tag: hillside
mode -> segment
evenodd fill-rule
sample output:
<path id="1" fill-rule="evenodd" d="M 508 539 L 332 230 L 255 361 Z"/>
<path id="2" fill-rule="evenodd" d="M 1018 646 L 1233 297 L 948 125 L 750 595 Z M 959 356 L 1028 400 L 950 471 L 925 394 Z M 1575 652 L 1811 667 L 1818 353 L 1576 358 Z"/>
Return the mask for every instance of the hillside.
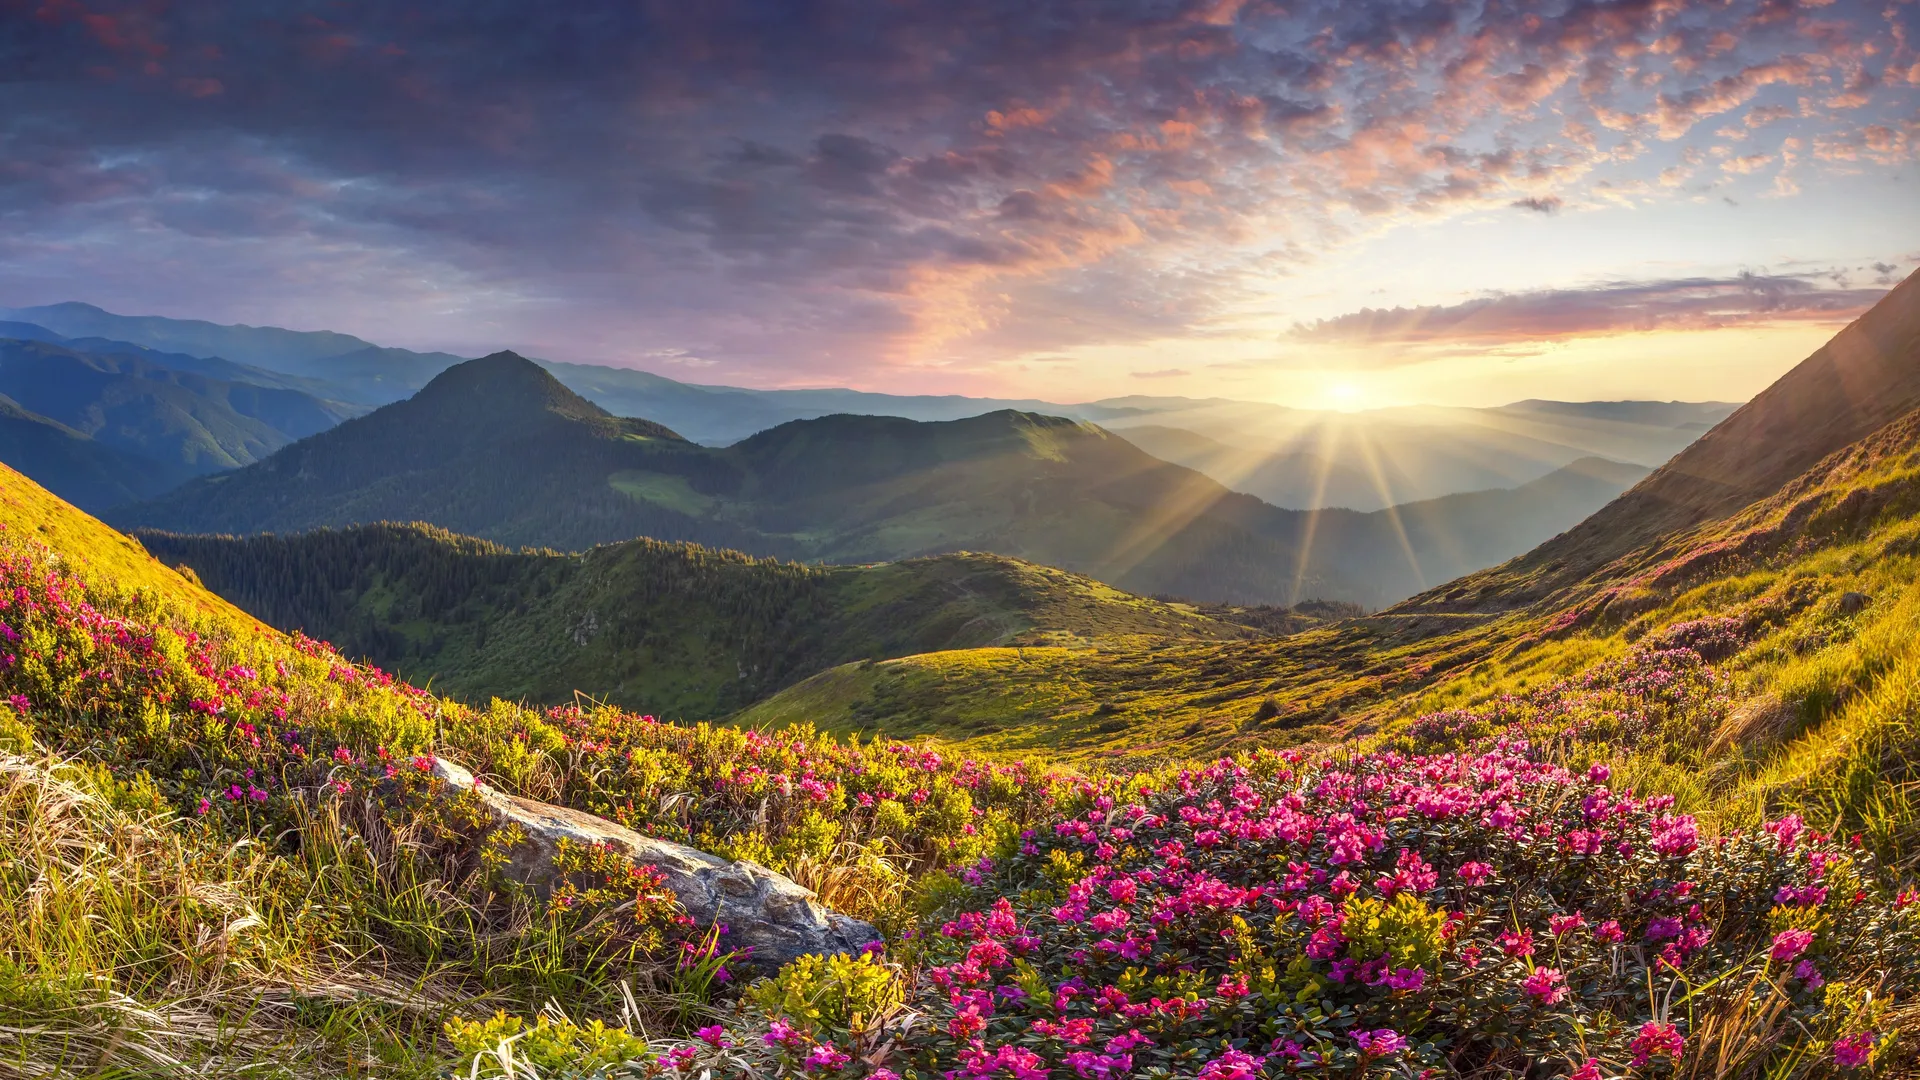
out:
<path id="1" fill-rule="evenodd" d="M 1578 527 L 1514 561 L 1410 601 L 1407 611 L 1503 610 L 1535 602 L 1590 577 L 1627 552 L 1675 532 L 1722 517 L 1768 495 L 1823 459 L 1920 406 L 1920 272 L 1914 273 L 1821 348 L 1669 462 Z"/>
<path id="2" fill-rule="evenodd" d="M 811 567 L 686 545 L 637 540 L 597 548 L 584 555 L 512 550 L 424 526 L 373 525 L 293 535 L 245 538 L 135 534 L 157 558 L 193 569 L 208 588 L 284 631 L 299 630 L 442 692 L 482 702 L 493 696 L 547 703 L 570 701 L 576 692 L 674 719 L 721 718 L 805 676 L 838 664 L 959 648 L 1045 645 L 1083 647 L 1155 639 L 1209 640 L 1264 636 L 1249 626 L 1120 593 L 1085 577 L 993 555 L 958 554 L 866 567 Z M 1311 616 L 1293 616 L 1292 627 L 1312 625 Z"/>
<path id="3" fill-rule="evenodd" d="M 0 398 L 0 460 L 56 490 L 77 506 L 96 512 L 156 495 L 182 480 L 182 470 L 102 444 L 90 437 L 22 407 L 8 399 Z"/>

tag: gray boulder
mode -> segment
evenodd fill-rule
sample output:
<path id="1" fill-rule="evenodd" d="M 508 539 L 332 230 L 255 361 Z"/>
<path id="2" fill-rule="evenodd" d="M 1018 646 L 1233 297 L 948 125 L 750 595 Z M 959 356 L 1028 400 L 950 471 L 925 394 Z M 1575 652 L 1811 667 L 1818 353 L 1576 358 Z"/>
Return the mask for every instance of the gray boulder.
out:
<path id="1" fill-rule="evenodd" d="M 617 823 L 573 809 L 508 795 L 476 782 L 472 772 L 444 758 L 436 758 L 433 773 L 456 791 L 473 791 L 495 818 L 495 827 L 516 826 L 526 838 L 511 850 L 507 876 L 541 893 L 549 889 L 558 875 L 552 861 L 562 839 L 581 845 L 603 844 L 659 871 L 687 914 L 702 928 L 725 923 L 729 933 L 721 940 L 724 949 L 750 949 L 747 959 L 754 966 L 768 971 L 804 954 L 852 953 L 880 936 L 870 924 L 823 908 L 813 893 L 788 878 L 747 860 L 730 861 L 688 846 L 640 834 Z"/>

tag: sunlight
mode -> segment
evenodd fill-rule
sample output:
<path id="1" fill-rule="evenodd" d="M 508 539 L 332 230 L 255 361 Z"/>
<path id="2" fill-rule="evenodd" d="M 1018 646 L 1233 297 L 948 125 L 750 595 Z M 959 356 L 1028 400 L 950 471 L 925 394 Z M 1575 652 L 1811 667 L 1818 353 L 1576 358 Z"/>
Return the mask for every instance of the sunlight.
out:
<path id="1" fill-rule="evenodd" d="M 1346 412 L 1357 411 L 1367 406 L 1365 390 L 1357 382 L 1350 380 L 1337 380 L 1326 385 L 1322 390 L 1323 407 L 1331 410 Z"/>

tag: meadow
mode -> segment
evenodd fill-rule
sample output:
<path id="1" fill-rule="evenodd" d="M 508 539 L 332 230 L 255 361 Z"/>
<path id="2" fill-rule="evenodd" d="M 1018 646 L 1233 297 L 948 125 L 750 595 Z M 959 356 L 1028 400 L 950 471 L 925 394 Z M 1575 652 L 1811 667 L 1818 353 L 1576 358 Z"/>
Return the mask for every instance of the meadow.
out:
<path id="1" fill-rule="evenodd" d="M 834 669 L 771 700 L 813 693 L 824 725 L 676 724 L 590 701 L 544 708 L 446 699 L 255 621 L 20 477 L 5 477 L 0 594 L 4 872 L 0 872 L 0 1023 L 16 1034 L 2 1067 L 24 1075 L 158 1075 L 1038 1077 L 1751 1076 L 1912 1075 L 1920 909 L 1910 882 L 1920 831 L 1910 792 L 1920 590 L 1920 423 L 1893 426 L 1736 517 L 1661 542 L 1529 609 L 1441 617 L 1413 608 L 1273 640 L 1188 643 L 1120 665 L 1126 650 L 969 649 Z M 432 779 L 434 756 L 457 760 L 501 788 L 781 870 L 882 934 L 865 952 L 762 971 L 729 947 L 726 927 L 690 925 L 647 870 L 596 850 L 568 853 L 566 885 L 542 895 L 503 876 L 499 837 L 472 801 Z M 823 692 L 838 677 L 867 694 L 892 667 L 940 680 L 941 695 L 902 679 L 896 705 L 861 718 L 854 691 Z M 915 704 L 987 716 L 930 712 L 923 733 L 887 729 Z"/>

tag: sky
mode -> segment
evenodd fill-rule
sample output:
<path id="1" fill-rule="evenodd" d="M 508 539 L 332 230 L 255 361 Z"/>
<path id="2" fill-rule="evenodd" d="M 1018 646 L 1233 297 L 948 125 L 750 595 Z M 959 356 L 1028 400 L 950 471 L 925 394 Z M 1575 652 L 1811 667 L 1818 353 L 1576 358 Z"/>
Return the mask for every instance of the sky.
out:
<path id="1" fill-rule="evenodd" d="M 1421 403 L 1484 405 L 1526 398 L 1744 400 L 1800 359 L 1920 263 L 1920 0 L 1369 3 L 1356 0 L 787 0 L 530 4 L 482 0 L 0 0 L 0 308 L 82 299 L 113 311 L 350 332 L 380 343 L 477 355 L 507 346 L 540 358 L 639 367 L 689 382 L 1087 400 L 1135 394 L 1232 397 L 1338 409 Z"/>

